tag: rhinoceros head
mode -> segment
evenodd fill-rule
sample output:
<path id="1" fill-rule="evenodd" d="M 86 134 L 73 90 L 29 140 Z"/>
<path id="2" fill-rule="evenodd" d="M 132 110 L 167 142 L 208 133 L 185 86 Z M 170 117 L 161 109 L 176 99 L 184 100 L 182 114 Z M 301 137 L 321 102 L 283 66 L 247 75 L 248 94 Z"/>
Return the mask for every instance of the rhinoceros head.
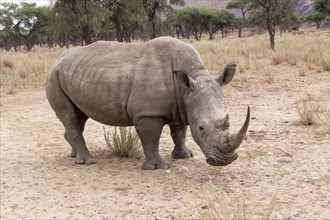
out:
<path id="1" fill-rule="evenodd" d="M 238 132 L 232 134 L 229 130 L 229 116 L 225 111 L 221 100 L 222 96 L 221 87 L 231 81 L 235 73 L 236 64 L 230 64 L 226 66 L 225 70 L 217 79 L 208 74 L 196 74 L 193 77 L 189 76 L 183 72 L 179 72 L 175 75 L 180 88 L 180 94 L 183 104 L 185 114 L 184 116 L 190 126 L 192 135 L 195 141 L 200 147 L 207 159 L 206 160 L 208 164 L 216 166 L 223 166 L 231 163 L 238 158 L 238 154 L 235 150 L 240 146 L 244 138 L 248 128 L 250 116 L 250 111 L 249 107 L 244 125 L 242 127 Z M 199 71 L 206 71 L 205 69 Z"/>

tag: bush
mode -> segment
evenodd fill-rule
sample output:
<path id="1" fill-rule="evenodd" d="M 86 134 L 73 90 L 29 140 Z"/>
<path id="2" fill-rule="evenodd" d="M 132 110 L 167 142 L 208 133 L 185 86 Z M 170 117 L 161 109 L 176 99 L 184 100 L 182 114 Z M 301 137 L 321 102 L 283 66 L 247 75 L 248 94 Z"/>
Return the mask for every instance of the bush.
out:
<path id="1" fill-rule="evenodd" d="M 296 103 L 296 107 L 298 114 L 300 118 L 300 122 L 305 125 L 311 125 L 320 124 L 320 123 L 327 127 L 329 127 L 329 122 L 328 124 L 329 119 L 329 115 L 327 114 L 330 110 L 326 110 L 326 107 L 321 105 L 321 102 L 315 99 L 312 95 L 308 94 L 307 93 L 306 97 L 300 100 Z"/>
<path id="2" fill-rule="evenodd" d="M 107 147 L 110 149 L 111 153 L 117 156 L 122 157 L 132 157 L 139 156 L 141 151 L 141 146 L 137 133 L 130 128 L 124 127 L 119 127 L 119 130 L 116 126 L 112 132 L 103 127 L 104 131 L 104 136 Z"/>

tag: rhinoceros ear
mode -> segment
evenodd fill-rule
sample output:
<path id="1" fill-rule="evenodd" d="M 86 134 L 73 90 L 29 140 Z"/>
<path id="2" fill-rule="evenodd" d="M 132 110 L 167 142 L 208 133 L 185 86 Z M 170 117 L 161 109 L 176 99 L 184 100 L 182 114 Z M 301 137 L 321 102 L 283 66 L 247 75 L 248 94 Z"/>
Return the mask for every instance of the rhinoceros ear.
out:
<path id="1" fill-rule="evenodd" d="M 189 76 L 186 75 L 184 71 L 179 71 L 174 73 L 176 77 L 176 79 L 179 85 L 184 89 L 189 89 L 191 93 L 192 91 L 193 93 L 197 91 L 198 91 L 198 82 Z"/>
<path id="2" fill-rule="evenodd" d="M 221 73 L 219 77 L 216 78 L 216 80 L 220 85 L 221 86 L 228 84 L 233 78 L 235 74 L 235 72 L 236 64 L 227 64 L 223 72 L 224 73 Z"/>

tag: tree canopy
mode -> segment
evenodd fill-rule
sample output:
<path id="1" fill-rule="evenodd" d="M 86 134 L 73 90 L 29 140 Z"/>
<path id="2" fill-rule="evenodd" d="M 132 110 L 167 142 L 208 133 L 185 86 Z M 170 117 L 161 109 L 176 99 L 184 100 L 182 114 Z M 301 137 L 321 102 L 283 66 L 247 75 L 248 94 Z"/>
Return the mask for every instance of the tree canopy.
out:
<path id="1" fill-rule="evenodd" d="M 220 33 L 223 38 L 229 30 L 238 29 L 239 37 L 241 36 L 242 28 L 253 25 L 257 25 L 269 32 L 271 48 L 275 49 L 275 34 L 277 29 L 288 29 L 299 21 L 298 16 L 294 14 L 294 7 L 297 0 L 229 0 L 225 10 L 206 8 L 200 8 L 184 7 L 184 0 L 64 0 L 55 0 L 51 6 L 43 7 L 38 6 L 34 3 L 0 3 L 0 47 L 8 50 L 12 48 L 16 51 L 22 45 L 29 52 L 35 44 L 52 46 L 56 45 L 63 46 L 75 45 L 79 44 L 84 45 L 89 44 L 97 40 L 116 40 L 120 42 L 130 42 L 134 39 L 147 40 L 163 35 L 168 35 L 186 38 L 193 37 L 197 40 L 201 39 L 202 34 L 207 34 L 210 40 L 214 39 L 215 34 Z M 309 17 L 310 21 L 315 22 L 319 25 L 323 19 L 330 16 L 330 4 L 328 0 L 315 0 L 315 13 Z M 227 10 L 235 10 L 237 15 Z"/>

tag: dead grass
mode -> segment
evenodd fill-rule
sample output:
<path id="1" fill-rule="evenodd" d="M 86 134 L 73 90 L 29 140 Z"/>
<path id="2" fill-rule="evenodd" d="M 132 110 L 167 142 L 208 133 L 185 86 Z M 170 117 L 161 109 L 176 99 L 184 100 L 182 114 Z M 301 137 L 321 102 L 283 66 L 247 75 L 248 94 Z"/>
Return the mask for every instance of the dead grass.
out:
<path id="1" fill-rule="evenodd" d="M 8 68 L 13 69 L 14 68 L 14 64 L 10 61 L 4 59 L 2 63 L 4 68 Z"/>
<path id="2" fill-rule="evenodd" d="M 257 158 L 258 157 L 267 155 L 267 151 L 263 149 L 258 148 L 258 149 L 246 151 L 246 156 L 248 159 L 253 160 Z"/>
<path id="3" fill-rule="evenodd" d="M 1 56 L 0 81 L 1 95 L 10 94 L 14 94 L 16 89 L 33 88 L 37 88 L 43 86 L 45 81 L 46 76 L 51 67 L 53 63 L 57 58 L 63 51 L 63 49 L 57 48 L 50 49 L 46 48 L 35 48 L 37 49 L 29 53 L 25 52 L 13 52 L 1 51 Z"/>
<path id="4" fill-rule="evenodd" d="M 256 35 L 252 37 L 244 38 L 237 38 L 237 36 L 230 36 L 212 41 L 193 41 L 192 43 L 196 49 L 200 52 L 202 58 L 206 66 L 212 74 L 218 74 L 227 63 L 236 63 L 240 72 L 247 72 L 245 71 L 256 72 L 261 71 L 266 67 L 273 65 L 294 65 L 299 67 L 303 66 L 305 68 L 319 72 L 324 71 L 330 71 L 330 62 L 329 43 L 330 32 L 317 32 L 313 33 L 307 32 L 305 34 L 299 35 L 294 35 L 291 33 L 283 34 L 282 37 L 278 36 L 276 38 L 276 50 L 274 51 L 269 49 L 267 34 L 261 35 Z"/>
<path id="5" fill-rule="evenodd" d="M 234 34 L 224 38 L 217 37 L 216 40 L 211 41 L 207 40 L 195 41 L 191 40 L 189 41 L 199 52 L 206 66 L 211 74 L 218 74 L 222 71 L 224 66 L 229 63 L 236 63 L 238 72 L 251 72 L 256 73 L 266 71 L 270 66 L 283 65 L 294 65 L 301 69 L 300 75 L 305 75 L 306 71 L 313 70 L 317 72 L 330 71 L 330 62 L 329 43 L 330 31 L 317 32 L 304 31 L 304 34 L 296 35 L 298 34 L 287 33 L 276 37 L 276 51 L 269 50 L 268 35 L 266 34 L 249 37 L 239 38 Z M 29 53 L 23 52 L 13 52 L 1 51 L 0 86 L 2 95 L 9 94 L 17 89 L 24 88 L 37 88 L 43 86 L 48 72 L 56 58 L 62 53 L 64 49 L 56 48 L 35 48 L 37 49 Z M 269 74 L 267 81 L 271 84 L 276 74 Z"/>
<path id="6" fill-rule="evenodd" d="M 244 220 L 257 219 L 261 219 L 266 220 L 271 219 L 271 214 L 273 213 L 276 203 L 276 194 L 271 198 L 269 204 L 263 206 L 252 200 L 253 195 L 250 195 L 246 193 L 240 192 L 238 197 L 236 198 L 224 192 L 217 192 L 214 188 L 214 186 L 210 186 L 208 192 L 205 198 L 205 203 L 200 207 L 199 211 L 202 220 L 232 220 L 237 219 Z"/>
<path id="7" fill-rule="evenodd" d="M 137 133 L 130 127 L 118 127 L 120 128 L 115 127 L 111 130 L 113 131 L 108 130 L 104 127 L 103 126 L 104 132 L 104 138 L 107 146 L 110 150 L 111 154 L 113 154 L 120 157 L 139 157 L 141 153 L 141 144 L 138 137 Z"/>
<path id="8" fill-rule="evenodd" d="M 330 118 L 329 111 L 326 106 L 322 104 L 322 103 L 317 97 L 307 93 L 304 97 L 296 102 L 296 107 L 300 120 L 300 122 L 304 125 L 315 125 L 320 124 L 324 126 L 330 130 L 330 124 L 329 122 Z"/>

